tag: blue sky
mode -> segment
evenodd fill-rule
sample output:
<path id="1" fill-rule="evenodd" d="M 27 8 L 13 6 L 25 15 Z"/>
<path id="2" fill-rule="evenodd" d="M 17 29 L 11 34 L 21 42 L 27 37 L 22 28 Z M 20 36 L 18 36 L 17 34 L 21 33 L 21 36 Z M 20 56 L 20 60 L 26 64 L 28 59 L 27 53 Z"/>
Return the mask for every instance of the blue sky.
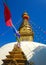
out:
<path id="1" fill-rule="evenodd" d="M 26 11 L 30 17 L 30 20 L 29 21 L 31 26 L 32 24 L 32 28 L 34 32 L 34 41 L 36 42 L 40 42 L 46 44 L 46 0 L 6 0 L 10 10 L 12 17 L 12 21 L 18 31 L 18 27 L 19 29 L 21 22 L 22 24 L 22 20 L 20 22 L 20 19 L 22 19 L 22 13 L 23 15 L 24 11 Z M 2 0 L 0 0 L 0 46 L 1 46 L 9 42 L 15 42 L 16 40 L 16 36 L 15 38 L 13 30 L 9 27 L 8 28 L 5 24 L 4 15 L 4 8 Z M 40 30 L 39 28 L 40 26 Z M 31 21 L 32 21 L 32 22 L 31 23 Z M 41 30 L 42 30 L 42 31 L 41 32 Z M 44 32 L 45 32 L 45 33 L 44 34 Z"/>

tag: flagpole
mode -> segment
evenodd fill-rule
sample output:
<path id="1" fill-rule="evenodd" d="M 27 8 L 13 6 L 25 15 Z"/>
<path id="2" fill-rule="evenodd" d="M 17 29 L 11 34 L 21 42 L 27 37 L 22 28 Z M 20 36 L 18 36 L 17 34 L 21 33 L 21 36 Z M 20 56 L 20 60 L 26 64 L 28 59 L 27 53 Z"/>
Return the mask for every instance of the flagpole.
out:
<path id="1" fill-rule="evenodd" d="M 18 47 L 20 47 L 20 41 L 19 37 L 15 34 L 16 38 L 18 43 L 17 44 Z M 15 32 L 18 32 L 15 27 L 12 23 L 12 27 L 17 31 Z M 20 33 L 18 33 L 18 34 L 19 34 Z"/>

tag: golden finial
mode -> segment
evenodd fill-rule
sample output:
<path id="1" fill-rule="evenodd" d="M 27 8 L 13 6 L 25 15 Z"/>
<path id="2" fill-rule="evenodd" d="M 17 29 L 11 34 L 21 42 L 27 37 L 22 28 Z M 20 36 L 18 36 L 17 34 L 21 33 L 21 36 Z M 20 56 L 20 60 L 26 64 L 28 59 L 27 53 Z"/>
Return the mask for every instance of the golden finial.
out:
<path id="1" fill-rule="evenodd" d="M 28 20 L 29 18 L 28 14 L 29 13 L 25 12 L 24 13 L 22 16 L 23 18 Z"/>

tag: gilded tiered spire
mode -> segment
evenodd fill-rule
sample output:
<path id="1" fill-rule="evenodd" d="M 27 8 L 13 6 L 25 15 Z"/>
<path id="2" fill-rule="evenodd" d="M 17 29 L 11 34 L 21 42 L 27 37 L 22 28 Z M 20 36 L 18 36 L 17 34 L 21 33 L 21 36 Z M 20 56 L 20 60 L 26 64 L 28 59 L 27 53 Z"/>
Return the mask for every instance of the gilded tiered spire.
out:
<path id="1" fill-rule="evenodd" d="M 21 49 L 21 48 L 18 47 L 18 45 L 15 45 L 12 51 L 8 53 L 10 54 L 5 57 L 7 58 L 3 60 L 3 64 L 1 65 L 30 65 L 27 60 L 24 54 Z M 32 64 L 31 63 L 31 65 L 32 65 Z"/>
<path id="2" fill-rule="evenodd" d="M 33 41 L 33 32 L 31 27 L 28 21 L 29 19 L 29 17 L 27 13 L 26 12 L 22 15 L 23 21 L 19 29 L 19 32 L 21 36 L 20 39 L 22 41 Z"/>

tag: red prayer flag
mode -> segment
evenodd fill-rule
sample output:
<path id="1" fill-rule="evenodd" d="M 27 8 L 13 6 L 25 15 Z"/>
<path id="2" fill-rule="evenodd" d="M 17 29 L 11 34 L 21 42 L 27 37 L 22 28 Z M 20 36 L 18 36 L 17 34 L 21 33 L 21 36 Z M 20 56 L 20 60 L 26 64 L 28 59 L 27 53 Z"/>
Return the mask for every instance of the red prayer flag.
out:
<path id="1" fill-rule="evenodd" d="M 7 26 L 12 26 L 11 14 L 9 9 L 7 5 L 4 3 L 4 13 L 5 21 Z"/>
<path id="2" fill-rule="evenodd" d="M 6 26 L 8 26 L 12 27 L 13 30 L 18 38 L 20 38 L 20 35 L 12 23 L 10 10 L 9 10 L 8 6 L 4 3 L 4 14 Z"/>

